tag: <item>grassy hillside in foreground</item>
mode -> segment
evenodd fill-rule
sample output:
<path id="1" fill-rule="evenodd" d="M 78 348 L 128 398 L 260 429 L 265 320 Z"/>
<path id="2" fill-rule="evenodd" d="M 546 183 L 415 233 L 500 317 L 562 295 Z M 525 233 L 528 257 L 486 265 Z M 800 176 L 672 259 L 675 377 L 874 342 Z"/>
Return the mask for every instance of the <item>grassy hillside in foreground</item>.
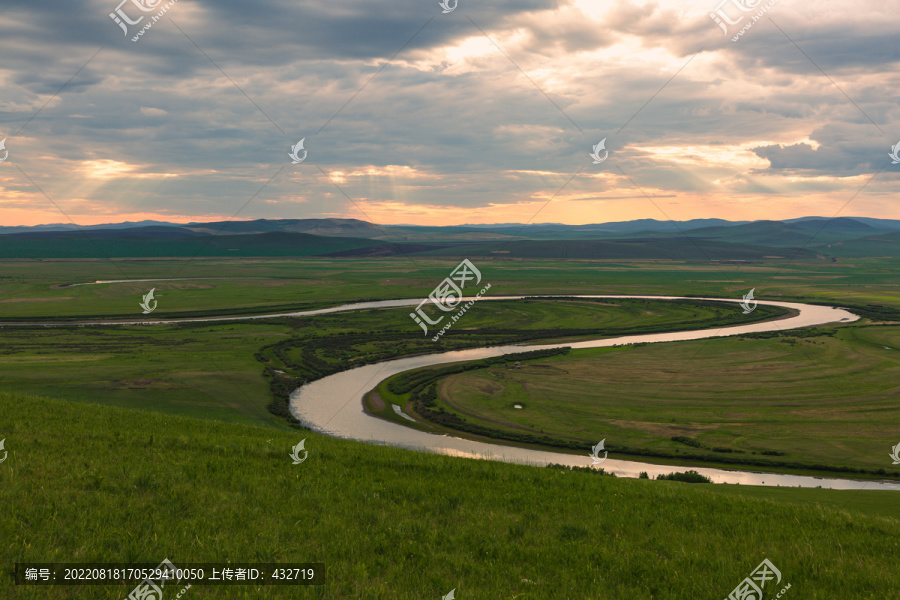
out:
<path id="1" fill-rule="evenodd" d="M 671 482 L 617 479 L 590 474 L 446 457 L 333 439 L 304 432 L 309 459 L 294 467 L 287 455 L 302 435 L 248 426 L 0 393 L 0 412 L 8 459 L 0 465 L 0 563 L 0 596 L 12 599 L 122 599 L 131 589 L 124 586 L 15 587 L 10 580 L 15 561 L 157 561 L 167 556 L 173 563 L 212 561 L 324 561 L 329 583 L 318 588 L 193 586 L 184 598 L 438 599 L 455 587 L 457 599 L 567 599 L 604 598 L 654 600 L 724 597 L 766 557 L 775 564 L 791 587 L 787 599 L 890 599 L 900 590 L 898 520 L 810 505 L 789 504 L 718 493 L 709 487 Z M 852 499 L 879 492 L 831 492 Z"/>

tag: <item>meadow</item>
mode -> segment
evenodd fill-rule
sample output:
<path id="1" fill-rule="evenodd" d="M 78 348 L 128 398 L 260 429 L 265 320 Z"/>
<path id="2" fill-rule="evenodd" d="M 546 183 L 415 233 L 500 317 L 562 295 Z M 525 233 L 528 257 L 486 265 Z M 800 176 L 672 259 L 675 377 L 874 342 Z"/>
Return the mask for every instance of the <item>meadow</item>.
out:
<path id="1" fill-rule="evenodd" d="M 0 464 L 0 563 L 0 596 L 12 598 L 124 598 L 131 587 L 15 587 L 10 580 L 15 561 L 243 561 L 325 561 L 329 584 L 309 588 L 192 586 L 184 598 L 440 598 L 455 588 L 457 598 L 663 598 L 724 597 L 766 557 L 793 586 L 785 598 L 882 598 L 896 595 L 900 504 L 890 492 L 748 487 L 613 478 L 586 473 L 446 457 L 335 439 L 299 429 L 285 418 L 285 395 L 298 384 L 331 372 L 396 356 L 475 346 L 720 326 L 742 315 L 734 304 L 559 300 L 480 302 L 436 344 L 423 337 L 404 309 L 367 310 L 312 317 L 151 326 L 0 326 L 0 433 L 10 457 Z M 527 389 L 528 415 L 559 436 L 593 436 L 612 427 L 634 448 L 710 452 L 709 448 L 781 452 L 813 461 L 866 468 L 886 465 L 896 426 L 896 353 L 900 304 L 900 265 L 890 260 L 869 258 L 843 262 L 725 264 L 666 261 L 575 261 L 494 259 L 476 262 L 493 294 L 655 294 L 738 298 L 754 287 L 757 298 L 819 302 L 852 307 L 867 316 L 860 323 L 776 335 L 585 351 L 523 363 L 522 368 L 473 371 L 446 379 L 447 398 L 483 419 L 531 429 L 503 405 Z M 459 261 L 417 257 L 350 261 L 330 259 L 0 260 L 0 321 L 96 318 L 153 319 L 203 314 L 232 315 L 316 308 L 360 300 L 425 297 Z M 215 279 L 60 286 L 103 279 L 207 277 Z M 464 377 L 498 395 L 488 403 L 465 397 Z M 160 306 L 145 318 L 136 305 L 155 286 Z M 548 408 L 551 393 L 566 397 L 562 412 L 578 417 L 573 425 Z M 310 459 L 293 466 L 287 453 L 304 438 Z M 747 321 L 779 315 L 761 305 Z M 670 439 L 679 435 L 703 445 L 700 449 Z M 587 411 L 588 398 L 603 410 Z"/>
<path id="2" fill-rule="evenodd" d="M 401 393 L 410 388 L 391 384 L 403 380 L 400 374 L 377 388 L 383 399 L 399 404 L 418 421 L 437 421 L 436 431 L 459 430 L 476 435 L 571 450 L 587 448 L 603 438 L 610 456 L 686 464 L 744 465 L 771 471 L 880 477 L 900 475 L 888 457 L 900 420 L 895 401 L 900 387 L 900 326 L 840 326 L 682 342 L 580 350 L 522 362 L 518 367 L 505 360 L 476 369 L 429 378 L 434 401 L 422 403 L 415 393 Z M 441 369 L 419 370 L 441 374 Z"/>
<path id="3" fill-rule="evenodd" d="M 141 317 L 140 297 L 155 286 L 159 304 L 148 320 L 193 315 L 242 314 L 265 311 L 277 312 L 332 306 L 352 301 L 425 297 L 460 261 L 409 257 L 372 260 L 300 259 L 259 258 L 251 259 L 228 259 L 0 260 L 0 321 L 38 319 L 72 319 L 98 317 Z M 591 294 L 680 295 L 737 298 L 754 288 L 758 299 L 817 301 L 849 306 L 875 304 L 900 310 L 900 263 L 893 259 L 863 258 L 845 262 L 688 263 L 681 261 L 529 260 L 494 258 L 475 261 L 486 283 L 493 284 L 489 295 Z M 137 282 L 66 287 L 60 285 L 101 280 L 192 277 L 215 278 L 191 281 Z"/>
<path id="4" fill-rule="evenodd" d="M 11 564 L 31 561 L 174 562 L 325 562 L 328 583 L 313 587 L 193 586 L 182 598 L 300 598 L 394 600 L 440 599 L 452 589 L 459 600 L 625 598 L 664 600 L 724 597 L 766 557 L 792 586 L 786 596 L 814 600 L 846 598 L 881 600 L 900 591 L 897 505 L 883 492 L 775 489 L 767 499 L 755 488 L 605 477 L 587 473 L 446 457 L 335 439 L 311 433 L 2 393 L 0 405 L 8 459 L 0 464 L 0 505 L 5 506 L 0 525 L 0 596 L 13 600 L 123 599 L 132 586 L 14 586 Z M 294 466 L 287 454 L 303 438 L 310 456 Z M 864 514 L 871 502 L 882 508 Z"/>
<path id="5" fill-rule="evenodd" d="M 284 423 L 267 409 L 272 400 L 273 385 L 283 401 L 290 390 L 306 381 L 358 365 L 404 355 L 536 339 L 612 335 L 635 332 L 717 327 L 734 318 L 737 322 L 759 320 L 771 314 L 761 309 L 746 317 L 733 307 L 707 303 L 560 301 L 487 301 L 467 315 L 466 322 L 437 344 L 426 338 L 408 315 L 409 308 L 373 309 L 310 317 L 150 326 L 10 327 L 0 329 L 0 380 L 5 390 L 128 407 L 254 423 Z M 286 415 L 286 407 L 274 414 Z"/>

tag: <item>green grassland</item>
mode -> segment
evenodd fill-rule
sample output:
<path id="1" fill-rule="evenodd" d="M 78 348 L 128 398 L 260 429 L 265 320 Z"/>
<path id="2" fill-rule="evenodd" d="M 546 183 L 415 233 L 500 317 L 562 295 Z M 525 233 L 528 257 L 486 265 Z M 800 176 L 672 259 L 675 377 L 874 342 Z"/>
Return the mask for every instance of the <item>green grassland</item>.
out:
<path id="1" fill-rule="evenodd" d="M 820 466 L 799 472 L 845 468 L 865 469 L 875 476 L 896 473 L 888 454 L 900 425 L 900 410 L 895 403 L 900 389 L 900 326 L 860 326 L 852 325 L 683 342 L 582 350 L 523 363 L 519 369 L 506 362 L 442 377 L 434 384 L 437 400 L 430 409 L 416 401 L 406 408 L 419 419 L 437 418 L 439 424 L 492 437 L 531 439 L 537 435 L 562 448 L 587 448 L 603 438 L 611 455 L 677 459 L 678 463 L 745 464 L 780 471 L 786 462 Z M 387 385 L 378 388 L 385 398 L 405 406 L 411 395 L 391 396 Z"/>
<path id="2" fill-rule="evenodd" d="M 335 439 L 291 427 L 285 416 L 285 395 L 298 384 L 340 370 L 401 355 L 486 345 L 716 326 L 741 315 L 736 306 L 634 301 L 529 300 L 478 303 L 436 344 L 425 338 L 404 309 L 371 310 L 295 319 L 147 326 L 0 327 L 0 433 L 10 457 L 0 465 L 0 598 L 124 598 L 131 587 L 14 587 L 9 579 L 15 561 L 161 561 L 325 561 L 330 584 L 316 588 L 192 587 L 184 598 L 439 598 L 456 587 L 456 598 L 613 598 L 653 600 L 725 596 L 767 556 L 793 586 L 784 598 L 887 598 L 897 596 L 900 504 L 893 493 L 702 485 L 628 479 L 438 456 Z M 475 261 L 494 294 L 651 294 L 738 297 L 755 286 L 757 298 L 822 302 L 870 309 L 863 323 L 832 328 L 835 335 L 753 337 L 577 352 L 502 371 L 511 394 L 517 377 L 528 393 L 588 391 L 604 412 L 599 421 L 576 396 L 541 414 L 547 429 L 559 423 L 559 411 L 576 411 L 586 427 L 615 428 L 638 444 L 677 447 L 668 430 L 676 425 L 708 448 L 727 445 L 740 450 L 776 449 L 846 465 L 887 465 L 896 430 L 898 325 L 874 326 L 873 321 L 900 321 L 900 264 L 893 260 L 859 258 L 846 262 L 689 263 L 676 261 L 516 260 L 498 258 Z M 358 300 L 425 297 L 460 260 L 412 257 L 372 260 L 254 258 L 181 260 L 0 260 L 0 320 L 110 317 L 151 319 L 200 314 L 239 314 L 330 306 Z M 61 284 L 107 279 L 209 277 L 216 279 L 56 287 Z M 144 318 L 137 304 L 150 287 L 157 287 L 158 310 Z M 286 454 L 304 437 L 311 457 L 295 467 Z M 606 378 L 586 368 L 561 378 L 551 374 L 569 361 L 595 366 Z M 747 321 L 778 315 L 761 304 Z M 526 402 L 529 415 L 546 399 L 538 394 Z M 483 415 L 518 418 L 494 407 Z"/>
<path id="3" fill-rule="evenodd" d="M 541 259 L 614 259 L 637 260 L 668 259 L 697 261 L 710 260 L 748 261 L 765 261 L 769 256 L 784 259 L 825 260 L 815 251 L 803 248 L 774 248 L 770 246 L 746 243 L 724 242 L 701 239 L 686 240 L 682 235 L 670 235 L 666 238 L 660 239 L 645 238 L 641 239 L 594 240 L 531 240 L 466 244 L 424 252 L 431 255 L 482 257 L 501 254 L 507 257 Z"/>
<path id="4" fill-rule="evenodd" d="M 252 356 L 257 348 L 289 337 L 291 329 L 281 325 L 251 323 L 181 326 L 34 328 L 13 328 L 0 331 L 0 378 L 2 389 L 80 401 L 245 422 L 274 423 L 280 422 L 265 409 L 269 390 L 260 365 Z"/>
<path id="5" fill-rule="evenodd" d="M 8 260 L 0 261 L 0 321 L 18 319 L 69 319 L 99 317 L 144 318 L 138 302 L 154 286 L 159 303 L 156 311 L 146 317 L 150 320 L 200 314 L 241 314 L 257 311 L 281 311 L 332 306 L 351 301 L 425 297 L 458 263 L 460 257 L 449 259 L 410 257 L 373 260 L 297 259 L 271 258 L 224 259 Z M 483 276 L 482 284 L 491 283 L 490 295 L 591 294 L 684 295 L 737 298 L 754 287 L 757 299 L 819 301 L 842 305 L 878 304 L 900 311 L 900 263 L 892 259 L 861 258 L 846 262 L 689 263 L 681 261 L 549 260 L 526 260 L 496 258 L 475 260 Z M 58 285 L 103 280 L 177 277 L 218 278 L 189 281 L 136 282 L 69 287 Z M 231 277 L 249 277 L 258 279 L 227 279 Z"/>
<path id="6" fill-rule="evenodd" d="M 561 337 L 610 336 L 636 332 L 719 327 L 726 323 L 759 320 L 781 312 L 763 307 L 745 317 L 736 306 L 704 303 L 619 300 L 614 302 L 560 300 L 484 301 L 437 344 L 426 338 L 408 315 L 409 308 L 367 310 L 302 318 L 145 326 L 19 327 L 0 328 L 0 381 L 4 390 L 84 401 L 249 422 L 269 422 L 274 418 L 266 408 L 277 390 L 282 400 L 298 384 L 359 365 L 403 355 Z M 275 414 L 286 415 L 285 406 Z"/>
<path id="7" fill-rule="evenodd" d="M 0 465 L 0 564 L 0 596 L 13 600 L 122 599 L 133 586 L 17 587 L 11 582 L 12 563 L 32 561 L 172 562 L 323 561 L 327 569 L 327 585 L 314 587 L 193 586 L 183 597 L 202 599 L 300 598 L 389 600 L 438 599 L 455 588 L 458 600 L 609 598 L 663 600 L 724 597 L 766 557 L 776 565 L 791 588 L 785 596 L 807 600 L 840 599 L 878 600 L 895 597 L 900 589 L 898 519 L 861 513 L 866 504 L 893 494 L 816 490 L 815 504 L 780 492 L 771 500 L 753 497 L 743 486 L 710 486 L 605 477 L 584 473 L 438 456 L 264 427 L 0 393 L 0 406 L 8 459 Z M 305 437 L 308 460 L 292 466 L 288 449 Z M 881 511 L 898 506 L 884 500 Z"/>

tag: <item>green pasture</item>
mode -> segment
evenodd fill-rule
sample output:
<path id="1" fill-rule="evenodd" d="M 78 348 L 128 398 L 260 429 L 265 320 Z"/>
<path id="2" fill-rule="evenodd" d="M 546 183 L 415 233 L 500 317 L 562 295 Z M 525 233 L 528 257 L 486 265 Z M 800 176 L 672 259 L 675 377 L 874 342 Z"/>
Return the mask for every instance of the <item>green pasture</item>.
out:
<path id="1" fill-rule="evenodd" d="M 468 422 L 500 431 L 547 435 L 562 442 L 579 442 L 587 448 L 604 438 L 611 456 L 634 449 L 668 455 L 702 454 L 714 462 L 724 457 L 782 461 L 894 471 L 889 454 L 900 430 L 900 326 L 847 326 L 693 341 L 571 351 L 568 355 L 525 362 L 519 368 L 506 364 L 451 375 L 438 382 L 439 406 Z"/>
<path id="2" fill-rule="evenodd" d="M 265 408 L 269 390 L 260 365 L 252 356 L 257 347 L 283 339 L 289 335 L 289 329 L 282 326 L 250 322 L 238 325 L 211 324 L 207 326 L 164 326 L 33 328 L 8 328 L 0 331 L 0 390 L 45 395 L 72 400 L 245 422 L 279 423 Z"/>
<path id="3" fill-rule="evenodd" d="M 307 380 L 365 363 L 404 355 L 560 336 L 560 332 L 600 335 L 620 335 L 626 332 L 718 327 L 728 319 L 747 321 L 767 316 L 762 308 L 745 317 L 736 306 L 625 300 L 617 301 L 527 300 L 480 302 L 438 343 L 432 342 L 410 318 L 408 308 L 364 310 L 302 318 L 165 325 L 120 326 L 0 327 L 0 389 L 84 401 L 248 422 L 269 423 L 275 418 L 265 409 L 273 398 L 263 367 L 285 371 L 289 389 Z M 311 369 L 309 357 L 327 366 L 322 370 Z M 255 358 L 258 351 L 264 355 L 263 362 Z M 275 351 L 263 350 L 276 345 Z"/>
<path id="4" fill-rule="evenodd" d="M 15 562 L 174 562 L 325 562 L 328 583 L 319 587 L 193 586 L 182 599 L 293 598 L 395 600 L 439 599 L 454 589 L 457 600 L 610 598 L 664 600 L 725 597 L 766 557 L 792 586 L 784 598 L 880 600 L 895 597 L 900 587 L 897 505 L 893 494 L 818 490 L 811 496 L 772 493 L 769 500 L 742 486 L 716 486 L 604 477 L 593 474 L 440 456 L 330 438 L 313 433 L 0 393 L 0 413 L 8 458 L 0 464 L 0 595 L 11 600 L 122 600 L 133 586 L 14 586 L 11 573 Z M 294 466 L 287 454 L 303 438 L 308 459 Z"/>
<path id="5" fill-rule="evenodd" d="M 312 317 L 153 326 L 0 327 L 0 437 L 10 455 L 0 466 L 0 597 L 18 600 L 123 599 L 132 587 L 15 587 L 10 579 L 16 561 L 193 562 L 324 561 L 329 583 L 321 587 L 193 587 L 181 598 L 439 599 L 455 588 L 457 600 L 615 598 L 649 600 L 723 598 L 766 557 L 792 586 L 782 599 L 892 598 L 900 588 L 899 504 L 893 492 L 727 486 L 604 477 L 593 474 L 447 457 L 336 439 L 293 428 L 271 406 L 301 382 L 349 367 L 405 355 L 491 345 L 703 328 L 770 318 L 780 313 L 762 306 L 746 317 L 732 305 L 560 299 L 478 303 L 435 344 L 409 319 L 409 308 L 358 311 Z M 594 350 L 453 376 L 443 382 L 449 403 L 486 422 L 525 431 L 537 428 L 585 441 L 697 452 L 671 436 L 750 453 L 772 451 L 813 462 L 892 469 L 887 453 L 897 440 L 900 326 L 863 323 L 775 335 Z M 358 300 L 426 297 L 461 259 L 413 258 L 366 260 L 256 258 L 230 259 L 0 261 L 0 319 L 159 318 L 197 314 L 239 314 L 330 306 Z M 756 297 L 900 308 L 900 264 L 879 258 L 827 263 L 738 264 L 490 259 L 475 261 L 495 295 L 586 294 L 696 295 L 736 298 L 756 287 Z M 208 277 L 215 279 L 57 287 L 97 279 Z M 137 304 L 155 286 L 159 308 L 145 318 Z M 287 453 L 304 438 L 309 460 L 293 466 Z M 507 406 L 520 393 L 529 394 L 522 412 Z"/>
<path id="6" fill-rule="evenodd" d="M 0 319 L 68 319 L 102 317 L 144 318 L 139 303 L 150 288 L 155 288 L 159 307 L 145 318 L 153 319 L 202 314 L 242 314 L 250 312 L 298 310 L 364 300 L 426 297 L 458 263 L 461 257 L 450 259 L 411 257 L 363 260 L 308 258 L 52 260 L 0 260 Z M 757 299 L 786 299 L 863 304 L 871 303 L 900 308 L 900 263 L 893 259 L 863 258 L 837 262 L 723 263 L 670 261 L 556 260 L 534 260 L 496 258 L 475 260 L 483 275 L 481 286 L 491 283 L 488 295 L 613 294 L 718 296 L 738 299 L 754 287 Z M 191 280 L 114 283 L 68 287 L 59 285 L 107 280 L 150 278 L 213 278 Z M 464 291 L 473 295 L 481 288 L 471 286 Z"/>

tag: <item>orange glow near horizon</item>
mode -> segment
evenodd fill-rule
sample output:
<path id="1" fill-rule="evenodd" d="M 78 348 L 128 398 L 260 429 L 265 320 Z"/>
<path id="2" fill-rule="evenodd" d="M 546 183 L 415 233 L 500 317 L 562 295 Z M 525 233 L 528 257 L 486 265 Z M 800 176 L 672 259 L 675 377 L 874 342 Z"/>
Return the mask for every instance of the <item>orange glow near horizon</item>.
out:
<path id="1" fill-rule="evenodd" d="M 147 68 L 124 67 L 117 49 L 99 53 L 82 76 L 84 87 L 50 95 L 45 87 L 29 85 L 43 54 L 17 51 L 15 65 L 0 70 L 5 94 L 0 104 L 10 131 L 0 133 L 8 155 L 0 165 L 0 226 L 62 224 L 97 225 L 150 220 L 175 223 L 292 218 L 353 218 L 377 223 L 431 226 L 545 223 L 576 225 L 643 219 L 676 220 L 719 218 L 734 221 L 777 220 L 814 216 L 900 219 L 895 191 L 900 169 L 887 152 L 899 146 L 896 116 L 887 109 L 898 63 L 880 45 L 897 29 L 898 11 L 871 3 L 865 11 L 849 11 L 837 0 L 817 4 L 814 14 L 779 2 L 776 11 L 797 32 L 842 30 L 850 57 L 828 74 L 777 34 L 778 46 L 761 53 L 752 45 L 766 43 L 764 28 L 774 28 L 767 17 L 735 45 L 710 18 L 711 2 L 663 0 L 645 3 L 571 0 L 546 6 L 516 7 L 482 26 L 448 30 L 430 43 L 422 36 L 386 61 L 380 53 L 328 57 L 329 39 L 297 41 L 321 45 L 322 53 L 291 52 L 275 61 L 236 59 L 228 75 L 214 70 L 167 71 L 164 55 L 146 55 Z M 212 35 L 224 35 L 214 16 L 196 5 L 179 5 L 179 19 Z M 324 5 L 320 16 L 339 31 L 345 19 L 369 18 L 355 8 Z M 289 164 L 288 149 L 309 135 L 309 161 Z M 278 137 L 263 106 L 278 106 L 285 128 Z M 592 164 L 589 149 L 605 139 L 610 161 Z M 295 43 L 275 36 L 272 48 Z M 302 128 L 324 122 L 318 132 Z"/>
<path id="2" fill-rule="evenodd" d="M 476 207 L 458 207 L 386 201 L 357 200 L 355 206 L 345 201 L 338 210 L 299 217 L 268 216 L 260 214 L 243 214 L 235 218 L 230 213 L 184 214 L 146 211 L 134 212 L 80 212 L 76 210 L 65 210 L 69 218 L 40 195 L 32 199 L 40 208 L 0 208 L 0 226 L 29 226 L 75 222 L 83 226 L 150 220 L 180 224 L 231 220 L 246 221 L 259 219 L 308 218 L 341 218 L 365 220 L 384 225 L 399 224 L 431 226 L 508 223 L 556 223 L 578 225 L 641 219 L 672 220 L 678 221 L 701 218 L 720 218 L 734 221 L 779 220 L 808 216 L 839 217 L 863 216 L 875 218 L 900 219 L 900 212 L 887 210 L 887 202 L 858 197 L 842 209 L 847 199 L 836 193 L 825 196 L 820 194 L 784 199 L 773 209 L 773 198 L 750 194 L 721 198 L 717 196 L 669 193 L 664 190 L 643 190 L 650 195 L 650 200 L 635 189 L 616 190 L 608 199 L 594 194 L 574 193 L 568 196 L 561 194 L 548 201 L 552 193 L 527 200 Z M 20 207 L 32 201 L 22 198 L 14 202 Z"/>

